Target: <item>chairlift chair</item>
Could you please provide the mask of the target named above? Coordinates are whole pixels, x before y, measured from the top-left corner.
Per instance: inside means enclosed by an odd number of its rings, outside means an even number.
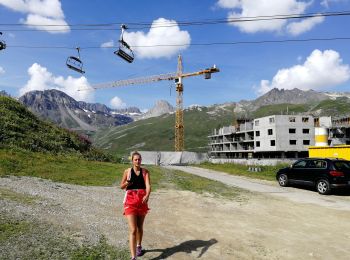
[[[76,48],[78,52],[78,57],[73,56],[69,56],[66,61],[66,64],[68,68],[73,70],[79,73],[83,74],[86,72],[83,69],[83,63],[80,58],[80,48]]]
[[[122,31],[119,42],[119,49],[113,53],[119,56],[126,61],[130,63],[132,63],[134,59],[134,55],[133,52],[128,44],[123,40],[123,36],[124,32],[127,28],[126,25],[122,24],[121,27],[121,31]]]
[[[0,50],[2,50],[6,49],[6,45],[5,41],[0,40]],[[0,35],[2,35],[2,32],[0,32]]]
[[[204,78],[207,79],[211,79],[211,73],[210,72],[206,72],[204,75]]]

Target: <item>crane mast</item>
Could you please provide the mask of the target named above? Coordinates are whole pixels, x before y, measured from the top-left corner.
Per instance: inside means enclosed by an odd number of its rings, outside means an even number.
[[[175,151],[183,151],[184,149],[184,133],[183,112],[183,92],[182,75],[183,73],[182,58],[180,54],[178,57],[177,77],[176,88],[177,94],[176,103],[175,124]]]
[[[92,88],[97,89],[107,88],[114,87],[119,87],[131,85],[136,85],[143,84],[165,80],[174,80],[176,84],[177,97],[176,98],[175,128],[175,151],[184,151],[184,131],[183,108],[183,91],[184,87],[182,82],[183,78],[194,76],[204,75],[205,79],[210,79],[212,73],[220,72],[215,65],[213,67],[205,69],[200,71],[189,73],[183,73],[183,69],[182,58],[180,54],[178,57],[177,73],[173,73],[161,74],[147,77],[143,77],[131,79],[119,80],[111,82],[98,84],[92,86]]]

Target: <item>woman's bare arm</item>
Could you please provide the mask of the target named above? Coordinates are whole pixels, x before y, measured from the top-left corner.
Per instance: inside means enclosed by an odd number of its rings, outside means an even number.
[[[126,169],[123,174],[120,184],[120,188],[123,189],[124,189],[131,183],[127,182],[128,169]]]
[[[146,194],[143,199],[143,202],[147,202],[149,198],[151,192],[151,188],[150,175],[147,169],[145,169],[146,172],[145,177],[146,193]]]

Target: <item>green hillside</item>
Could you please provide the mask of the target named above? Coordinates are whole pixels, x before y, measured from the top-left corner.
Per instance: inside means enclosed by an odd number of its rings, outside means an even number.
[[[93,139],[96,145],[111,152],[121,155],[125,155],[134,150],[174,151],[174,136],[175,114],[170,114],[164,116],[137,121],[127,125],[105,129],[96,133]],[[206,108],[208,107],[202,107],[187,109],[184,112],[185,138],[185,149],[189,151],[206,152],[208,141],[207,136],[211,133],[213,129],[232,124],[233,120],[233,105],[226,105],[228,106]]]
[[[307,113],[324,116],[329,116],[350,115],[349,98],[338,98],[335,100],[326,100],[318,103],[298,104],[279,104],[263,106],[253,111],[244,111],[238,114],[233,114],[234,105],[218,105],[210,107],[200,107],[184,110],[185,138],[185,151],[207,152],[208,136],[213,130],[225,126],[231,125],[237,117],[257,118],[271,115]],[[99,147],[105,150],[115,153],[120,156],[129,154],[133,150],[166,151],[174,151],[174,130],[175,114],[137,121],[124,126],[107,128],[97,132],[93,137],[94,143]]]
[[[91,142],[87,137],[65,129],[58,127],[51,123],[40,120],[20,103],[12,98],[0,96],[0,148],[19,148],[35,152],[64,153],[75,153],[82,154],[85,158],[104,160],[110,160],[107,156],[100,151],[93,147]]]
[[[272,115],[275,114],[297,114],[306,112],[312,114],[322,116],[338,116],[336,117],[344,116],[348,116],[350,113],[350,100],[345,97],[339,97],[334,100],[328,99],[330,100],[324,100],[318,103],[298,104],[280,104],[264,106],[252,112],[252,117],[254,118]]]
[[[350,102],[348,98],[344,97],[340,97],[335,100],[325,100],[319,103],[317,106],[313,107],[313,111],[321,110],[321,115],[334,116],[348,116],[350,113]]]
[[[286,114],[295,114],[302,113],[307,111],[311,108],[311,104],[278,104],[274,105],[269,105],[261,107],[258,109],[252,112],[252,118],[265,117],[263,116]]]

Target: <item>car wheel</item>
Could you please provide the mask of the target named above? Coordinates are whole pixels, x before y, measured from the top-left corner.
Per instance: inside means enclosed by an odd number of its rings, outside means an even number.
[[[280,186],[286,187],[288,184],[288,178],[286,174],[280,174],[278,177],[278,182]]]
[[[330,193],[330,191],[331,191],[329,182],[325,179],[321,179],[317,181],[316,187],[319,194],[326,195]]]

